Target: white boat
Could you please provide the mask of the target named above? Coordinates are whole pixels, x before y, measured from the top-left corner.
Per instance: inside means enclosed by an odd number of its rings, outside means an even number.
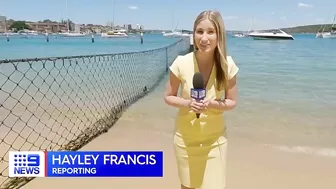
[[[333,24],[332,24],[330,32],[324,32],[324,28],[322,32],[319,32],[321,36],[320,38],[332,38],[336,39],[336,28],[335,24],[336,20],[336,15],[335,15],[333,20]]]
[[[321,25],[321,26],[316,34],[316,38],[323,38],[323,34],[325,27],[325,25]],[[322,28],[322,32],[321,30]]]
[[[174,30],[176,31],[166,32],[168,33],[163,33],[163,36],[168,37],[180,37],[184,34],[182,32],[178,31]]]
[[[258,31],[252,32],[248,34],[249,36],[256,40],[294,40],[294,37],[292,35],[288,34],[285,32],[279,29],[274,29],[276,30],[270,30]]]
[[[69,32],[59,33],[60,36],[65,37],[83,37],[87,35],[88,34],[76,32],[72,32],[68,31]]]
[[[248,34],[242,33],[236,33],[232,35],[233,37],[240,38],[248,37]]]
[[[323,38],[323,33],[321,32],[319,32],[316,34],[316,38]]]
[[[125,38],[129,36],[127,35],[126,31],[120,30],[111,30],[113,31],[109,31],[105,33],[101,33],[101,37],[106,38]]]
[[[332,38],[336,39],[336,28],[330,32],[328,32],[322,33],[322,38]]]
[[[21,30],[17,32],[18,34],[23,35],[38,35],[37,31],[30,30],[24,29],[25,30]]]
[[[181,36],[184,37],[189,37],[193,35],[189,33],[188,33],[182,33]]]

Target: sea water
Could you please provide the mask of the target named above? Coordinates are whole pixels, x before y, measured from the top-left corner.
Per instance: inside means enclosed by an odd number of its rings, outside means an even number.
[[[140,35],[132,34],[127,38],[103,38],[96,34],[94,38],[94,43],[92,43],[91,35],[80,37],[62,37],[58,35],[49,35],[49,42],[47,42],[45,35],[29,35],[25,36],[21,35],[16,35],[10,36],[10,40],[8,43],[5,36],[0,36],[0,60],[3,59],[40,58],[47,57],[70,56],[90,55],[129,52],[135,52],[154,49],[164,47],[173,43],[179,39],[175,38],[165,38],[158,34],[152,34],[144,35],[144,43],[140,44]]]

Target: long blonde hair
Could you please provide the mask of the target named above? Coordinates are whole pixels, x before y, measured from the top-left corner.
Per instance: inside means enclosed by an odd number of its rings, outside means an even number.
[[[199,14],[196,19],[194,23],[193,34],[194,50],[197,50],[195,39],[195,34],[197,26],[201,21],[207,19],[211,21],[215,27],[217,36],[217,46],[214,53],[215,53],[216,78],[217,82],[217,86],[216,86],[218,90],[227,90],[228,88],[228,67],[227,60],[226,39],[225,28],[223,20],[221,15],[218,11],[208,10],[209,11],[204,11]]]

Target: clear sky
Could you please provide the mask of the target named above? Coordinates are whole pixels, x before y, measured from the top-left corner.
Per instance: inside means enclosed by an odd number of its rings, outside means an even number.
[[[228,30],[248,30],[253,20],[252,29],[263,29],[292,26],[319,23],[331,23],[336,10],[336,0],[305,0],[301,1],[289,0],[115,0],[115,9],[114,20],[116,25],[130,24],[134,25],[139,24],[144,25],[145,29],[172,29],[176,27],[191,30],[194,19],[202,10],[209,9],[215,9],[221,12]],[[113,21],[113,8],[114,0],[66,0],[48,0],[0,0],[0,14],[16,20],[22,20],[37,21],[47,19],[58,21],[62,19],[68,18],[76,23],[83,24],[105,24],[109,21]]]

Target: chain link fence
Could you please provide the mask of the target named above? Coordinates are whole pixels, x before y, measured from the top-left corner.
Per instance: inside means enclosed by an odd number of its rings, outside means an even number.
[[[112,127],[127,107],[152,90],[164,76],[169,66],[178,55],[188,53],[190,45],[188,39],[182,39],[172,45],[158,49],[140,52],[97,55],[17,60],[6,60],[0,61],[0,160],[0,189],[19,188],[34,178],[8,178],[8,151],[42,151],[47,150],[52,151],[67,150],[74,151],[79,149],[96,137],[105,132]]]

